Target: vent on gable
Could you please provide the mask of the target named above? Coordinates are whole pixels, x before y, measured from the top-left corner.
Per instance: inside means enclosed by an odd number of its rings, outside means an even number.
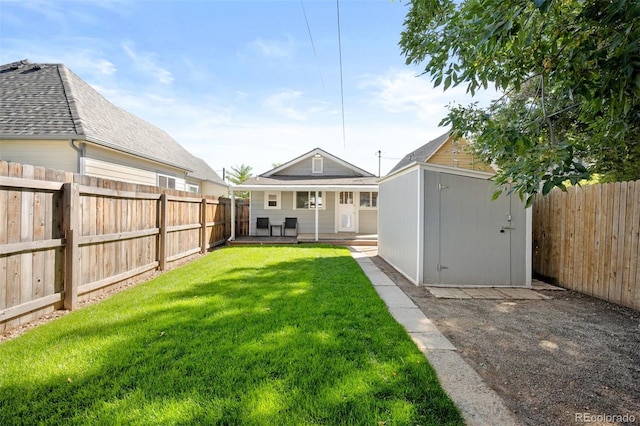
[[[323,157],[319,154],[315,154],[313,158],[312,159],[312,173],[316,174],[320,174],[323,173]]]

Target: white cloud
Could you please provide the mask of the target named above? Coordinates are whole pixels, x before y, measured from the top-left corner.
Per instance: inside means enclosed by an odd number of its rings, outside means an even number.
[[[42,0],[24,0],[14,3],[32,12],[40,15],[59,26],[63,30],[68,27],[83,25],[99,25],[103,17],[101,13],[97,15],[89,9],[95,6],[104,11],[118,15],[125,16],[133,6],[130,1],[124,0],[108,0],[96,2],[75,2],[75,7],[70,7],[58,1]]]
[[[465,93],[465,89],[460,86],[443,91],[441,87],[435,89],[427,76],[417,76],[409,70],[390,70],[385,75],[371,76],[365,76],[357,87],[369,92],[373,103],[392,113],[412,113],[421,121],[433,121],[435,115],[439,117],[438,121],[446,115],[446,106],[452,102],[466,104],[477,100],[482,103],[488,103],[491,97],[496,98],[496,91],[488,91],[484,93],[480,93],[474,98]]]
[[[290,89],[285,89],[266,97],[261,104],[267,114],[273,114],[293,120],[300,121],[306,121],[312,118],[316,121],[322,119],[327,114],[332,115],[335,113],[327,110],[327,102],[317,99],[308,97],[301,91]]]
[[[174,79],[171,72],[158,65],[155,58],[155,54],[148,52],[137,52],[134,48],[131,43],[125,43],[121,46],[129,58],[134,61],[134,65],[137,70],[150,76],[158,82],[162,84],[168,85],[172,83]]]
[[[266,98],[263,102],[264,107],[268,109],[270,112],[295,120],[302,121],[306,120],[307,116],[302,110],[295,107],[294,104],[302,99],[302,92],[288,89],[272,95]]]
[[[285,41],[265,40],[259,37],[248,44],[250,49],[270,58],[280,59],[289,57],[293,54],[294,44],[290,36]]]
[[[67,61],[63,59],[62,63],[63,63],[72,70],[78,70],[75,72],[80,72],[85,71],[94,74],[106,76],[110,76],[115,74],[117,70],[115,65],[109,61],[103,58],[99,58],[95,57],[96,53],[89,50],[84,49],[82,50],[76,50],[75,53],[70,54]]]

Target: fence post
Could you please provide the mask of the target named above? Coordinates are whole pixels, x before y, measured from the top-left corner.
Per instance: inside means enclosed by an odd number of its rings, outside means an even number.
[[[201,202],[200,221],[201,219],[201,253],[205,253],[208,247],[207,240],[206,235],[207,237],[207,199],[203,198]]]
[[[65,309],[73,310],[77,308],[78,296],[80,261],[80,251],[75,232],[77,232],[77,226],[79,222],[79,193],[78,184],[70,183],[65,183],[63,186],[63,227],[66,241],[65,248],[64,296],[64,305]]]
[[[160,219],[159,228],[160,228],[158,246],[158,252],[159,270],[164,271],[166,267],[166,261],[167,257],[166,253],[167,237],[167,225],[168,221],[167,214],[167,197],[166,193],[161,194],[159,201],[160,203],[159,209],[160,215],[159,221]]]

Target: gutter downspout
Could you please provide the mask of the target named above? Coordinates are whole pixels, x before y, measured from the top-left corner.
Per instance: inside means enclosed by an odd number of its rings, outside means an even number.
[[[72,138],[69,139],[69,144],[73,150],[77,151],[77,169],[79,174],[84,175],[85,173],[85,163],[86,149],[83,143],[78,147],[76,147]]]

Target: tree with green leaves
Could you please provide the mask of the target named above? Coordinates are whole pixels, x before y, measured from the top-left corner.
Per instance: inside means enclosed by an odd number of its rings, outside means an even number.
[[[509,186],[530,204],[536,192],[545,194],[555,187],[564,188],[567,183],[576,184],[596,173],[605,181],[640,179],[640,2],[628,0],[411,0],[400,42],[407,64],[424,64],[424,74],[430,75],[435,86],[452,87],[463,84],[471,94],[493,85],[504,95],[489,107],[453,105],[441,124],[450,126],[457,135],[469,139],[475,155],[499,168],[495,180],[502,190]]]
[[[252,173],[252,167],[244,164],[232,166],[230,171],[227,174],[227,179],[233,184],[238,185],[244,182],[251,177]],[[240,198],[248,198],[249,194],[248,192],[236,192],[235,195]]]

